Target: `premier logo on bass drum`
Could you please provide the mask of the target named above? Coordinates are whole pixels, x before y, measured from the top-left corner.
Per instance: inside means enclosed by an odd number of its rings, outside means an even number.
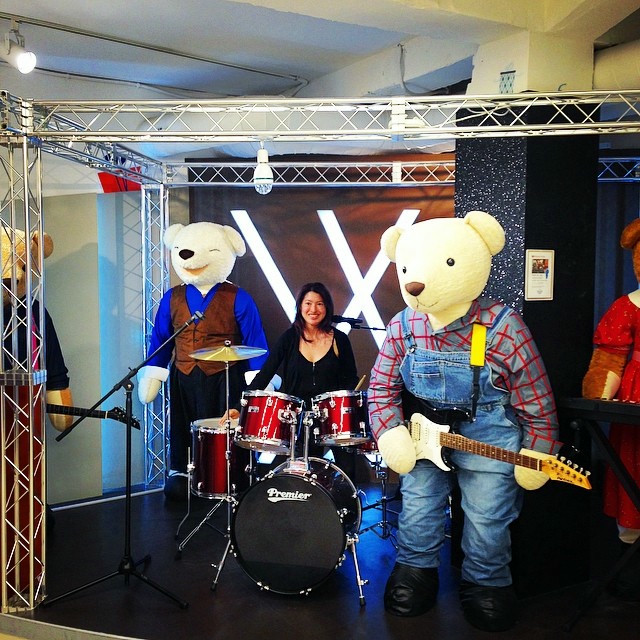
[[[310,493],[306,493],[298,491],[281,491],[275,488],[268,488],[266,493],[270,502],[289,501],[296,501],[305,502],[313,495]]]

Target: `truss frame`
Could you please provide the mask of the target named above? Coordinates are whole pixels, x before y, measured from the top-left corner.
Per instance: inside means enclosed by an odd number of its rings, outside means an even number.
[[[168,257],[160,239],[169,220],[168,192],[170,188],[227,185],[250,187],[253,163],[163,163],[124,145],[151,142],[200,142],[207,144],[230,142],[291,142],[370,141],[400,143],[403,151],[419,150],[422,142],[430,140],[494,137],[621,134],[640,133],[640,91],[510,94],[490,96],[450,96],[335,99],[283,99],[183,101],[57,101],[25,100],[0,90],[0,165],[7,173],[9,185],[0,213],[9,213],[8,227],[15,261],[19,253],[11,229],[43,230],[41,152],[126,178],[142,185],[141,215],[143,228],[144,318],[143,330],[146,345],[159,300],[169,284]],[[20,510],[5,487],[0,496],[3,542],[12,530],[17,543],[1,550],[3,579],[2,612],[32,610],[44,595],[45,553],[44,408],[44,341],[34,327],[43,326],[43,252],[26,253],[27,291],[24,310],[12,292],[17,290],[15,267],[7,293],[11,298],[11,317],[4,319],[10,327],[17,327],[23,311],[26,332],[35,332],[24,368],[19,362],[14,338],[2,341],[3,361],[13,363],[0,369],[0,384],[3,452],[1,472],[19,471],[20,496],[27,496],[29,517],[26,526],[14,516]],[[273,163],[276,186],[406,186],[454,183],[456,175],[453,160],[439,163],[401,162],[388,163]],[[161,482],[165,464],[168,397],[162,395],[145,416],[146,468],[147,483],[154,485]],[[638,181],[640,159],[601,159],[600,181]],[[23,471],[23,459],[6,447],[13,428],[28,437],[28,461]],[[15,411],[8,423],[7,405],[22,406],[8,387],[26,387],[28,409]],[[34,322],[30,303],[39,299],[41,317]],[[20,574],[23,560],[28,566],[28,585]],[[40,545],[30,543],[40,536]]]

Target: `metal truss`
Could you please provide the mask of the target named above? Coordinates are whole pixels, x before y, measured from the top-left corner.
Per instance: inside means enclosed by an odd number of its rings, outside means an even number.
[[[166,101],[32,101],[32,119],[22,117],[20,130],[27,135],[53,141],[166,142],[185,142],[293,141],[366,140],[417,141],[429,139],[516,136],[628,133],[640,131],[640,91],[594,91],[592,92],[505,94],[490,96],[445,96],[339,99],[223,99],[192,102]]]
[[[46,378],[43,337],[38,328],[43,326],[42,247],[35,253],[27,245],[25,257],[26,297],[18,297],[17,278],[22,267],[15,229],[42,232],[41,156],[43,152],[142,184],[142,200],[145,345],[150,334],[159,301],[169,285],[167,255],[161,243],[169,215],[167,197],[169,188],[219,185],[252,186],[253,163],[163,163],[129,148],[126,143],[200,142],[206,145],[230,142],[378,141],[402,144],[404,150],[416,149],[426,140],[520,136],[590,135],[640,133],[640,91],[510,94],[491,96],[448,96],[339,99],[286,99],[183,101],[27,101],[0,90],[0,168],[6,175],[9,187],[0,205],[3,230],[12,245],[11,284],[2,284],[3,298],[10,300],[9,311],[0,312],[3,339],[0,369],[0,410],[3,482],[0,497],[2,513],[2,611],[7,612],[32,609],[45,594],[45,506],[44,385]],[[271,163],[276,186],[398,186],[454,184],[455,162],[415,162]],[[152,406],[145,407],[146,473],[147,483],[154,486],[164,483],[168,397],[163,393]],[[638,179],[638,159],[601,159],[600,181],[628,181]],[[40,318],[32,318],[32,301],[40,303]],[[21,334],[32,338],[21,341],[27,357],[19,352]]]
[[[640,158],[635,157],[619,158],[600,158],[599,163],[598,182],[636,182],[640,181]]]
[[[146,358],[156,313],[163,294],[169,289],[169,273],[166,251],[163,245],[163,236],[168,222],[168,190],[162,186],[156,187],[145,186],[142,190],[142,261],[144,272],[143,301],[144,316],[143,333],[145,356]],[[167,430],[169,411],[169,396],[167,386],[163,384],[155,401],[144,406],[145,442],[145,476],[147,486],[163,487],[168,437]]]
[[[1,526],[2,613],[30,610],[45,596],[46,477],[44,425],[46,405],[44,392],[46,379],[44,341],[43,242],[31,242],[30,237],[43,238],[41,163],[40,149],[24,138],[19,143],[0,145],[0,168],[9,187],[0,203],[0,242],[11,250],[5,252],[1,285],[3,304],[0,319],[2,334],[0,369],[0,438],[2,443],[0,505],[2,518]],[[34,318],[33,305],[36,301],[39,310]]]
[[[403,186],[450,185],[455,183],[455,161],[439,161],[347,162],[269,162],[274,175],[274,182],[278,187],[341,186]],[[179,163],[169,162],[166,166],[166,185],[173,188],[177,187],[224,186],[253,187],[253,174],[256,162],[183,162]]]

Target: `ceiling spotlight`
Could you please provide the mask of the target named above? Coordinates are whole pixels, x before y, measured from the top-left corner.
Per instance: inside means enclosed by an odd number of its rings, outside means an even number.
[[[261,142],[261,147],[257,153],[257,164],[254,172],[253,181],[255,189],[259,194],[267,194],[272,191],[273,179],[273,172],[269,164],[269,158],[267,150],[263,148]]]
[[[34,53],[30,51],[26,51],[24,47],[24,38],[19,32],[17,22],[12,19],[12,23],[10,31],[4,35],[4,42],[0,47],[0,57],[24,74],[30,73],[36,67],[36,57]],[[13,34],[15,40],[10,39]]]

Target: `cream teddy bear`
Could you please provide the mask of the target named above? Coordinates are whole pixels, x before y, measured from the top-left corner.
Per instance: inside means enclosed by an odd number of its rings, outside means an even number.
[[[26,275],[25,271],[26,251],[25,235],[23,231],[4,228],[0,232],[0,247],[2,255],[2,280],[7,284],[3,289],[4,321],[8,322],[12,314],[11,303],[12,296],[21,301],[26,294]],[[35,332],[44,330],[45,340],[45,351],[47,375],[45,398],[50,408],[56,405],[62,407],[73,407],[72,393],[69,384],[68,372],[53,322],[46,308],[44,314],[45,328],[34,327]],[[53,252],[53,240],[46,232],[42,236],[35,232],[30,238],[30,251],[35,257],[41,241],[45,259]],[[17,305],[17,312],[22,321],[18,325],[18,342],[19,358],[22,362],[26,357],[26,345],[24,332],[25,310],[23,305]],[[55,413],[51,410],[48,414],[52,425],[56,430],[63,431],[70,426],[73,420],[71,415]],[[32,310],[33,318],[37,320],[39,313],[39,303],[35,301]],[[11,286],[12,275],[15,275],[16,290],[10,293],[7,287]],[[5,348],[12,349],[8,343]],[[6,365],[11,369],[11,362]]]
[[[490,275],[492,257],[504,248],[505,233],[496,219],[484,211],[471,211],[463,218],[437,218],[417,223],[409,228],[392,227],[381,236],[382,251],[395,263],[400,289],[407,307],[389,322],[386,338],[372,370],[369,391],[370,423],[382,456],[390,468],[400,473],[403,508],[399,521],[397,561],[385,588],[385,609],[399,616],[421,615],[435,603],[438,587],[439,552],[444,542],[445,511],[454,474],[424,455],[429,443],[412,432],[425,426],[418,418],[427,414],[448,424],[469,441],[490,444],[513,454],[526,447],[548,453],[558,448],[555,403],[541,357],[525,324],[512,308],[481,295]],[[480,629],[497,631],[510,628],[516,621],[516,599],[511,585],[509,524],[519,515],[520,489],[516,481],[513,464],[455,447],[449,456],[461,491],[465,521],[462,540],[464,554],[460,598],[466,620]]]
[[[232,227],[209,222],[198,222],[187,225],[175,224],[168,227],[163,238],[165,246],[170,249],[172,267],[183,283],[170,289],[162,298],[155,318],[149,349],[150,354],[162,347],[138,373],[138,396],[142,403],[153,402],[163,382],[171,376],[169,475],[165,484],[165,494],[169,499],[186,500],[187,457],[191,425],[194,421],[224,415],[228,400],[229,406],[237,405],[245,385],[244,373],[261,367],[267,355],[267,343],[258,309],[248,292],[227,280],[239,256],[244,255],[246,248],[242,236]],[[229,397],[226,396],[225,362],[194,359],[191,354],[200,350],[223,346],[226,340],[232,345],[243,345],[263,350],[263,354],[249,359],[229,362]],[[196,319],[173,340],[175,331],[194,318],[197,311],[203,318]]]

